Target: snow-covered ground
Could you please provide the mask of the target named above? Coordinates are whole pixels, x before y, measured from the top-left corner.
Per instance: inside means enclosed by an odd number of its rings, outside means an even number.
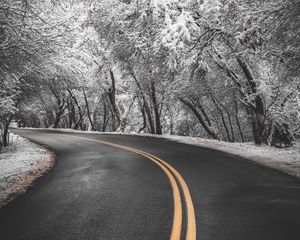
[[[26,139],[12,133],[10,133],[11,146],[4,148],[2,152],[0,152],[0,207],[4,205],[18,195],[24,193],[28,187],[32,184],[35,179],[41,176],[53,166],[54,160],[54,155],[50,152],[43,148],[33,143]]]
[[[267,166],[273,168],[280,170],[286,173],[300,178],[300,140],[297,141],[295,146],[288,148],[277,148],[271,147],[266,145],[258,146],[251,142],[245,143],[232,143],[221,141],[201,138],[180,136],[174,135],[157,135],[147,134],[125,133],[105,132],[105,133],[90,131],[84,131],[69,129],[52,129],[56,131],[58,130],[62,132],[78,132],[82,133],[105,134],[116,134],[135,135],[139,135],[155,137],[168,139],[174,141],[213,149],[231,154],[245,158]]]
[[[210,148],[245,158],[267,166],[273,168],[280,170],[286,173],[300,178],[300,139],[296,142],[295,146],[288,148],[281,148],[283,149],[267,146],[268,145],[256,146],[253,142],[241,143],[230,143],[222,141],[191,137],[173,136],[162,136],[165,138],[179,142],[189,144]]]

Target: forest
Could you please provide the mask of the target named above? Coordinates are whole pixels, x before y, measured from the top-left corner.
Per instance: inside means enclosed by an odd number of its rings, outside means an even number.
[[[12,121],[20,127],[47,128],[62,128],[106,132],[127,132],[195,136],[232,142],[247,142],[252,141],[256,144],[265,144],[277,147],[290,147],[300,135],[300,0],[294,0],[22,0],[0,0],[0,115],[1,147],[8,144],[8,129]]]

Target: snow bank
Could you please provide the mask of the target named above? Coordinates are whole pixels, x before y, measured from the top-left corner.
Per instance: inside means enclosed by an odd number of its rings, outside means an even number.
[[[175,136],[169,135],[171,136],[161,136],[164,138],[183,143],[188,144],[205,147],[234,155],[251,160],[264,165],[275,169],[280,170],[288,174],[293,176],[300,177],[300,140],[297,141],[295,146],[288,148],[276,148],[265,145],[258,146],[251,142],[243,143],[232,143],[221,141],[200,138],[190,137]]]
[[[28,187],[32,184],[35,179],[41,176],[53,166],[54,160],[54,155],[45,149],[33,143],[26,139],[12,133],[10,135],[11,145],[5,148],[0,154],[0,207],[4,205],[13,199],[18,195],[24,193]]]
[[[162,138],[182,143],[205,147],[234,155],[254,161],[258,163],[275,169],[280,170],[286,173],[300,178],[300,140],[298,140],[295,146],[288,148],[283,148],[283,149],[271,147],[266,145],[258,146],[251,142],[243,143],[232,143],[221,141],[201,138],[193,137],[189,137],[173,135],[158,135],[148,134],[126,133],[106,132],[84,131],[69,129],[53,129],[54,131],[69,132],[79,133],[98,134],[113,134],[136,135],[149,136],[153,137]]]

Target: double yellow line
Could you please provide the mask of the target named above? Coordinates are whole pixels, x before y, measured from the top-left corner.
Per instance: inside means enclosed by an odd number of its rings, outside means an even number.
[[[186,205],[187,215],[187,223],[186,240],[196,240],[196,224],[194,208],[191,196],[188,187],[183,178],[178,171],[169,164],[163,160],[153,155],[143,151],[133,148],[105,141],[92,139],[81,137],[62,134],[57,135],[61,135],[85,140],[114,147],[135,153],[144,157],[150,160],[160,167],[165,173],[169,179],[172,188],[173,194],[174,207],[173,218],[173,222],[170,240],[180,240],[181,236],[182,224],[182,202],[179,187],[177,183],[178,181],[181,187]]]

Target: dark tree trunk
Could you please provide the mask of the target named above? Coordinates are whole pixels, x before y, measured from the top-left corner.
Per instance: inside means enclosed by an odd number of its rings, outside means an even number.
[[[103,117],[102,132],[105,132],[106,130],[106,129],[108,122],[109,118],[107,113],[107,109],[105,97],[102,97],[103,101],[103,113],[104,111]]]
[[[78,125],[82,131],[83,129],[83,123],[82,125],[83,119],[83,113],[81,107],[76,98],[68,88],[67,92],[68,91],[71,97],[74,101],[75,105],[76,105],[78,110],[79,118],[75,123],[73,127],[73,129],[78,129]]]
[[[145,111],[145,112],[147,116],[150,128],[150,130],[151,134],[155,134],[154,122],[153,121],[151,111],[149,105],[147,101],[146,96],[142,87],[136,77],[133,71],[132,70],[131,74],[135,81],[137,85],[137,86],[140,90],[141,95],[143,100],[143,104]]]
[[[252,118],[253,124],[253,133],[254,141],[256,144],[260,144],[268,142],[264,135],[265,126],[264,121],[264,117],[263,102],[259,103],[257,101],[256,105],[257,109],[253,112]]]
[[[76,122],[75,117],[75,110],[74,105],[71,99],[69,97],[68,99],[67,105],[68,111],[68,128],[72,128],[73,124]]]
[[[152,80],[151,85],[151,94],[153,105],[155,117],[156,130],[156,134],[162,134],[161,122],[160,121],[159,107],[157,102],[156,93],[155,84]]]
[[[106,97],[107,97],[106,95],[102,95],[103,105],[103,113],[102,128],[102,132],[105,132],[110,118],[109,113],[109,106],[108,108],[107,104],[110,104],[106,102]]]
[[[217,110],[220,114],[222,121],[222,123],[225,129],[228,141],[232,142],[229,132],[229,130],[226,123],[224,115],[222,111],[219,107],[218,104],[215,99],[213,95],[211,93],[211,97],[214,104]]]
[[[84,89],[83,88],[83,93],[85,101],[87,112],[88,117],[90,124],[92,130],[95,131],[94,124],[91,117],[90,110],[86,94]]]
[[[143,98],[144,108],[147,116],[150,128],[151,134],[155,134],[155,130],[154,123],[152,117],[151,111],[149,106],[144,96]]]
[[[225,110],[227,117],[230,128],[231,136],[231,141],[233,142],[235,141],[235,137],[234,133],[233,126],[231,119],[231,115],[230,113],[224,104],[222,104],[214,95],[214,98],[221,107]]]
[[[142,132],[147,126],[147,121],[145,111],[143,105],[140,101],[139,99],[139,103],[141,112],[143,119],[143,123],[142,127],[138,130],[138,133]]]
[[[239,115],[238,108],[237,100],[235,99],[234,101],[235,105],[235,117],[239,132],[242,142],[245,142],[243,134],[240,123],[238,115]]]
[[[115,79],[114,74],[111,68],[110,71],[111,83],[111,87],[108,91],[108,93],[110,101],[112,108],[112,130],[115,131],[118,127],[120,123],[120,118],[118,110],[116,104],[116,92]],[[116,125],[116,119],[118,123]]]
[[[239,56],[236,57],[238,63],[242,70],[248,82],[248,84],[251,90],[251,93],[256,95],[255,98],[254,102],[255,108],[253,109],[252,120],[254,142],[257,144],[267,143],[267,140],[264,134],[265,126],[265,113],[263,97],[261,94],[258,94],[257,84],[254,77],[253,73],[250,68],[247,62]]]
[[[211,121],[207,113],[201,104],[199,104],[197,105],[205,118],[205,119],[207,122],[209,126],[213,126],[212,125]]]
[[[11,120],[12,122],[13,115],[11,115],[11,117],[10,115],[6,121],[5,119],[5,123],[3,125],[2,141],[3,148],[4,147],[5,147],[9,145],[9,141],[8,130]]]
[[[202,126],[205,130],[213,139],[218,139],[219,141],[219,138],[213,129],[209,126],[208,126],[199,112],[194,105],[190,102],[182,98],[179,98],[180,101],[192,110],[196,117],[199,121]]]
[[[55,117],[53,125],[53,128],[57,128],[61,119],[62,116],[66,107],[64,99],[63,98],[61,99],[57,99],[57,106],[58,108],[55,113]]]

